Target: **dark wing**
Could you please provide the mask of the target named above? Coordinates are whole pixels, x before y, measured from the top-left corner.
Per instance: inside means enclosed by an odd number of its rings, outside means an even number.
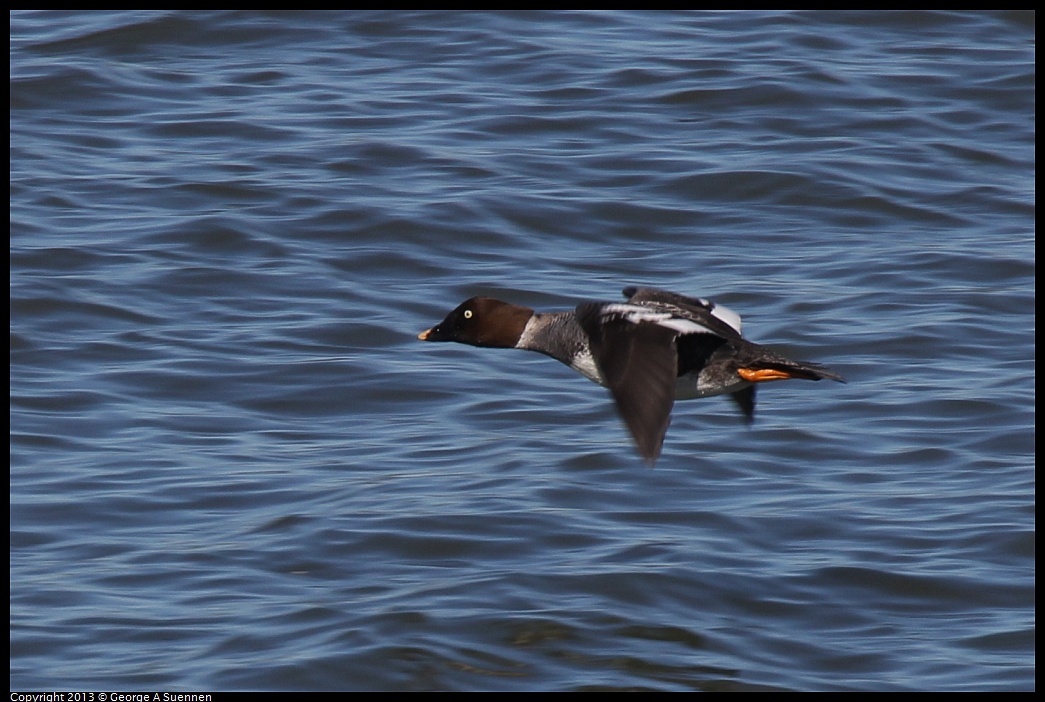
[[[740,390],[730,394],[730,397],[742,412],[746,424],[751,425],[754,421],[754,417],[756,394],[756,385],[750,385]]]
[[[673,406],[677,373],[677,357],[674,342],[677,332],[652,322],[629,322],[622,313],[613,311],[614,306],[597,303],[583,303],[576,308],[577,320],[588,336],[592,355],[615,401],[618,412],[629,429],[644,460],[652,465],[659,456]]]
[[[735,312],[706,299],[688,297],[677,293],[651,288],[627,287],[622,292],[631,304],[643,304],[667,311],[700,324],[721,337],[729,340],[741,337],[740,318]]]
[[[651,288],[627,287],[623,292],[632,304],[645,305],[697,323],[734,345],[738,349],[736,361],[738,365],[752,369],[778,370],[787,373],[788,377],[812,380],[829,379],[842,383],[846,382],[843,377],[816,363],[794,361],[773,352],[766,348],[743,339],[740,316],[730,309],[706,299],[689,297],[668,291]],[[680,354],[680,374],[691,368],[693,359],[700,356],[691,352],[695,350],[687,346],[694,336],[688,333],[679,338]],[[699,339],[696,343],[705,354],[713,351],[707,339]],[[746,401],[737,398],[737,402],[746,413]]]

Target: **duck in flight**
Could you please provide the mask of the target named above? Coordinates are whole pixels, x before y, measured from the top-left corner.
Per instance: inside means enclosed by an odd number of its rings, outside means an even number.
[[[660,454],[674,401],[729,394],[750,424],[754,419],[755,389],[758,383],[794,378],[817,381],[824,379],[845,382],[841,376],[815,363],[794,361],[742,337],[740,315],[709,300],[651,288],[630,287],[623,290],[626,302],[582,302],[572,311],[540,313],[526,307],[486,297],[474,297],[458,305],[442,322],[418,335],[421,340],[433,342],[455,342],[480,347],[529,349],[551,356],[608,389],[644,460],[652,466]]]

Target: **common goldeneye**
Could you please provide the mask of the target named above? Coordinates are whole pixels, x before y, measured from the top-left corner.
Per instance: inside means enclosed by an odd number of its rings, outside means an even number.
[[[627,302],[583,302],[574,311],[538,313],[529,308],[485,297],[474,297],[462,303],[439,324],[417,335],[422,341],[451,341],[480,347],[517,348],[540,352],[555,358],[608,389],[644,460],[652,466],[660,453],[674,401],[729,393],[749,423],[754,419],[755,383],[792,378],[845,382],[842,377],[818,365],[791,360],[741,337],[741,317],[730,309],[707,300],[655,289],[630,287],[623,290]]]

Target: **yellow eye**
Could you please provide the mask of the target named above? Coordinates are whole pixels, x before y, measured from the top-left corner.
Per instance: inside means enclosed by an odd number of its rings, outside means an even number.
[[[466,309],[463,314],[466,319],[470,319],[473,315],[473,313],[470,309]]]

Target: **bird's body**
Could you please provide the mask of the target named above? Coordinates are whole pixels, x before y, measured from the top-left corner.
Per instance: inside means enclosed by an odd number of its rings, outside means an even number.
[[[729,393],[749,421],[753,419],[756,383],[791,378],[812,380],[829,379],[844,382],[842,377],[816,364],[793,361],[742,337],[740,315],[711,301],[650,288],[626,288],[626,302],[584,302],[571,312],[537,313],[528,308],[488,298],[471,298],[452,311],[441,323],[419,335],[425,341],[453,341],[475,346],[526,349],[550,355],[610,390],[618,410],[632,434],[643,458],[652,464],[659,455],[674,401]]]

